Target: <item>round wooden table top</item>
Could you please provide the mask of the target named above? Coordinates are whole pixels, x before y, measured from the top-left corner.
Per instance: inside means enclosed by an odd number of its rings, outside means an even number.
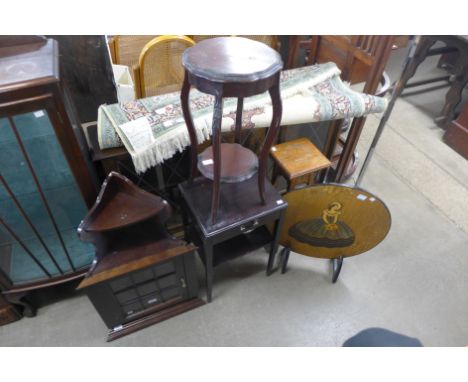
[[[260,42],[240,37],[219,37],[201,41],[197,44],[185,50],[183,54],[182,61],[183,66],[191,73],[196,76],[215,82],[252,82],[270,77],[282,69],[283,64],[279,53],[266,45]]]
[[[299,254],[320,258],[333,258],[354,256],[370,250],[377,245],[386,237],[391,225],[391,215],[385,204],[376,196],[362,189],[342,185],[324,184],[301,189],[287,193],[283,198],[288,204],[280,238],[280,244]]]

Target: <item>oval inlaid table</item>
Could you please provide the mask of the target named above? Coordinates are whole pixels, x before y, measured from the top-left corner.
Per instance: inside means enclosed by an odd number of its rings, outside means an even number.
[[[333,270],[332,282],[337,282],[344,258],[361,254],[375,247],[386,237],[391,225],[391,216],[388,208],[378,197],[362,189],[338,184],[322,184],[290,192],[282,197],[288,204],[280,236],[280,244],[285,247],[281,250],[282,273],[286,272],[290,251],[303,255],[318,258],[331,259]]]
[[[265,203],[265,181],[269,151],[277,134],[281,119],[282,109],[279,87],[279,77],[283,64],[279,53],[262,43],[242,37],[220,37],[202,41],[184,52],[182,62],[185,69],[185,76],[181,94],[181,104],[191,143],[191,182],[194,178],[198,169],[203,176],[213,181],[213,190],[211,208],[211,221],[215,223],[220,197],[220,183],[235,183],[244,181],[250,178],[258,171],[259,202]],[[242,116],[244,98],[263,93],[269,91],[272,102],[273,113],[271,125],[264,140],[259,160],[253,152],[240,145],[241,138]],[[208,148],[197,158],[197,137],[189,106],[189,93],[191,85],[204,93],[210,94],[215,97],[212,127],[212,146]],[[223,97],[237,97],[237,105],[235,129],[235,144],[221,143],[221,125],[223,113]]]

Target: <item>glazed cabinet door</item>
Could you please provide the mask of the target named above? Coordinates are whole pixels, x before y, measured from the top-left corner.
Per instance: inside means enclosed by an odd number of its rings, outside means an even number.
[[[14,286],[69,274],[87,268],[94,258],[94,250],[91,245],[80,241],[77,236],[76,229],[80,221],[87,212],[87,207],[67,160],[52,123],[58,113],[52,108],[47,108],[18,114],[0,113],[0,268],[3,276],[9,279]],[[50,113],[55,113],[52,119]]]

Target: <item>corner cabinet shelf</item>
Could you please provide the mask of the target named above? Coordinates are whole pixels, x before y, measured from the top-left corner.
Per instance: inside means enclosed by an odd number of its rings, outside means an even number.
[[[95,204],[77,230],[82,240],[92,242],[96,249],[96,258],[95,263],[78,288],[84,289],[95,308],[109,329],[108,342],[115,339],[204,304],[198,297],[198,284],[194,254],[197,248],[169,235],[165,227],[166,220],[170,217],[171,209],[167,202],[159,197],[141,190],[126,178],[115,172],[111,172],[104,183]]]

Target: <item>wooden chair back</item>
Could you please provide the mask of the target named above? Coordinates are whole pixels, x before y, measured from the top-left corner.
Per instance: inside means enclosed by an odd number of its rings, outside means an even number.
[[[305,64],[321,63],[330,61],[335,62],[342,72],[341,77],[344,80],[352,84],[364,82],[366,86],[365,92],[372,94],[376,93],[382,78],[384,69],[389,57],[393,43],[393,36],[378,35],[344,35],[340,36],[328,35],[322,35],[320,36],[313,36],[309,39],[303,39],[299,36],[292,36],[290,40],[290,49],[287,66],[291,68],[302,65],[297,65],[297,57],[301,48],[306,49]]]
[[[132,68],[138,64],[141,51],[146,44],[158,35],[116,35],[112,37],[112,42],[110,45],[111,56],[113,57],[113,63],[120,65],[125,65],[129,67],[131,75],[133,76],[133,72]]]
[[[184,70],[182,64],[182,53],[189,47],[196,44],[190,37],[178,35],[163,35],[155,38],[148,42],[143,48],[140,54],[138,65],[134,67],[134,72],[136,91],[137,96],[141,98],[167,93],[180,90],[184,77]]]

